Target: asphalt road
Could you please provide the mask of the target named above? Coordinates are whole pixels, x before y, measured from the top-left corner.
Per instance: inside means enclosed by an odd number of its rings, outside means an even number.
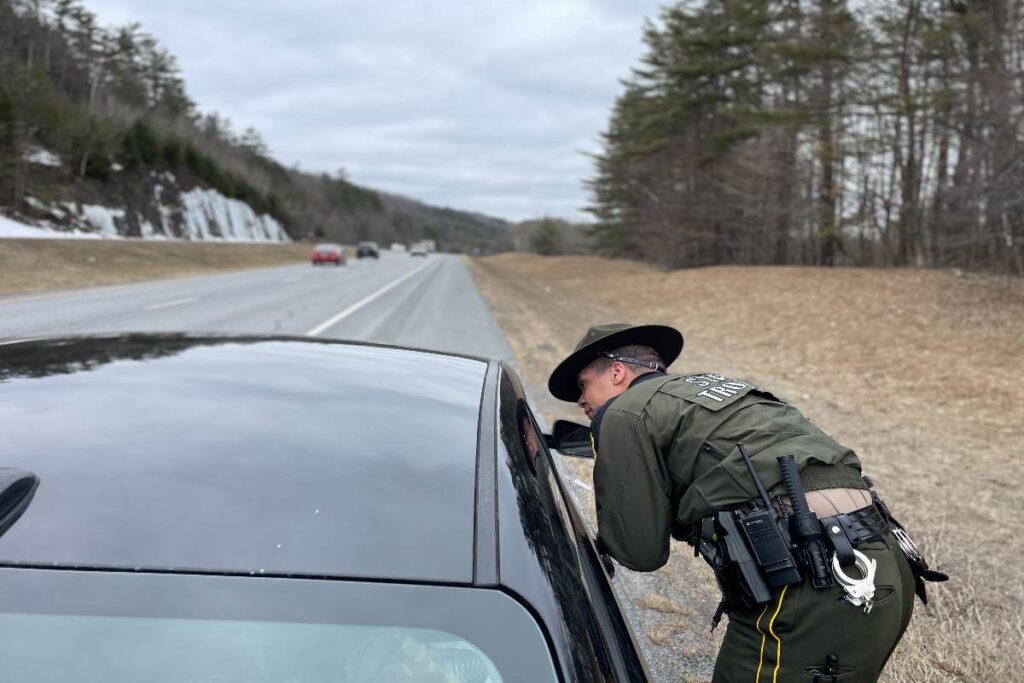
[[[344,267],[300,265],[26,296],[0,297],[0,338],[21,338],[47,335],[133,332],[207,332],[311,336],[368,341],[512,360],[512,353],[461,257],[437,253],[423,258],[384,253],[381,259],[351,259]]]

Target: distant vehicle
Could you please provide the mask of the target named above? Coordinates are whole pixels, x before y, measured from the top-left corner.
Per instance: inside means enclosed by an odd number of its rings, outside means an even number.
[[[427,250],[429,252],[436,252],[437,250],[436,241],[432,239],[426,239],[421,241],[421,242]]]
[[[392,252],[399,253],[404,253],[407,249],[405,244],[395,242],[397,243],[392,243],[390,248]]]
[[[346,264],[346,258],[344,248],[340,245],[332,243],[323,243],[315,246],[311,253],[311,261],[314,266],[333,263],[336,267]]]
[[[375,242],[369,241],[364,241],[358,243],[357,250],[357,258],[367,258],[371,257],[379,260],[379,247]]]
[[[410,250],[410,256],[421,256],[426,257],[428,254],[428,250],[425,244],[419,243],[415,243]]]
[[[541,433],[514,369],[500,361],[373,345],[305,339],[138,335],[36,339],[0,345],[0,648],[4,680],[22,683],[62,682],[299,681],[306,683],[428,683],[646,683],[650,678],[596,546],[557,471],[553,448],[575,443],[573,455],[593,454],[588,430]]]

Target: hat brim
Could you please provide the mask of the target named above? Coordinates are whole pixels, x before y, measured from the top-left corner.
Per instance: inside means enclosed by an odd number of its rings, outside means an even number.
[[[674,328],[660,325],[643,325],[625,329],[608,335],[572,353],[555,368],[548,381],[548,387],[551,394],[561,400],[576,403],[582,393],[578,384],[578,375],[583,369],[597,358],[598,354],[626,346],[639,345],[652,347],[664,361],[667,367],[673,363],[682,351],[684,340],[682,334]]]

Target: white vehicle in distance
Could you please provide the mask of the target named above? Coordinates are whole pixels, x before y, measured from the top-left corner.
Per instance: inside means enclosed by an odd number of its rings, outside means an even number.
[[[428,254],[428,249],[426,245],[422,243],[414,243],[409,252],[411,256],[421,256],[426,257]]]
[[[391,244],[390,250],[395,253],[403,253],[407,251],[406,245],[396,242]]]

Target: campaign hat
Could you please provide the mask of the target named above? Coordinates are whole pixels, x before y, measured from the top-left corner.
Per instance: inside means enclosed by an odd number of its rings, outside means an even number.
[[[633,325],[622,322],[591,326],[571,354],[561,361],[551,374],[548,383],[549,390],[556,398],[571,402],[578,402],[581,392],[577,382],[579,373],[602,354],[627,346],[639,345],[652,347],[668,367],[681,353],[684,343],[683,335],[675,328],[663,325]]]

